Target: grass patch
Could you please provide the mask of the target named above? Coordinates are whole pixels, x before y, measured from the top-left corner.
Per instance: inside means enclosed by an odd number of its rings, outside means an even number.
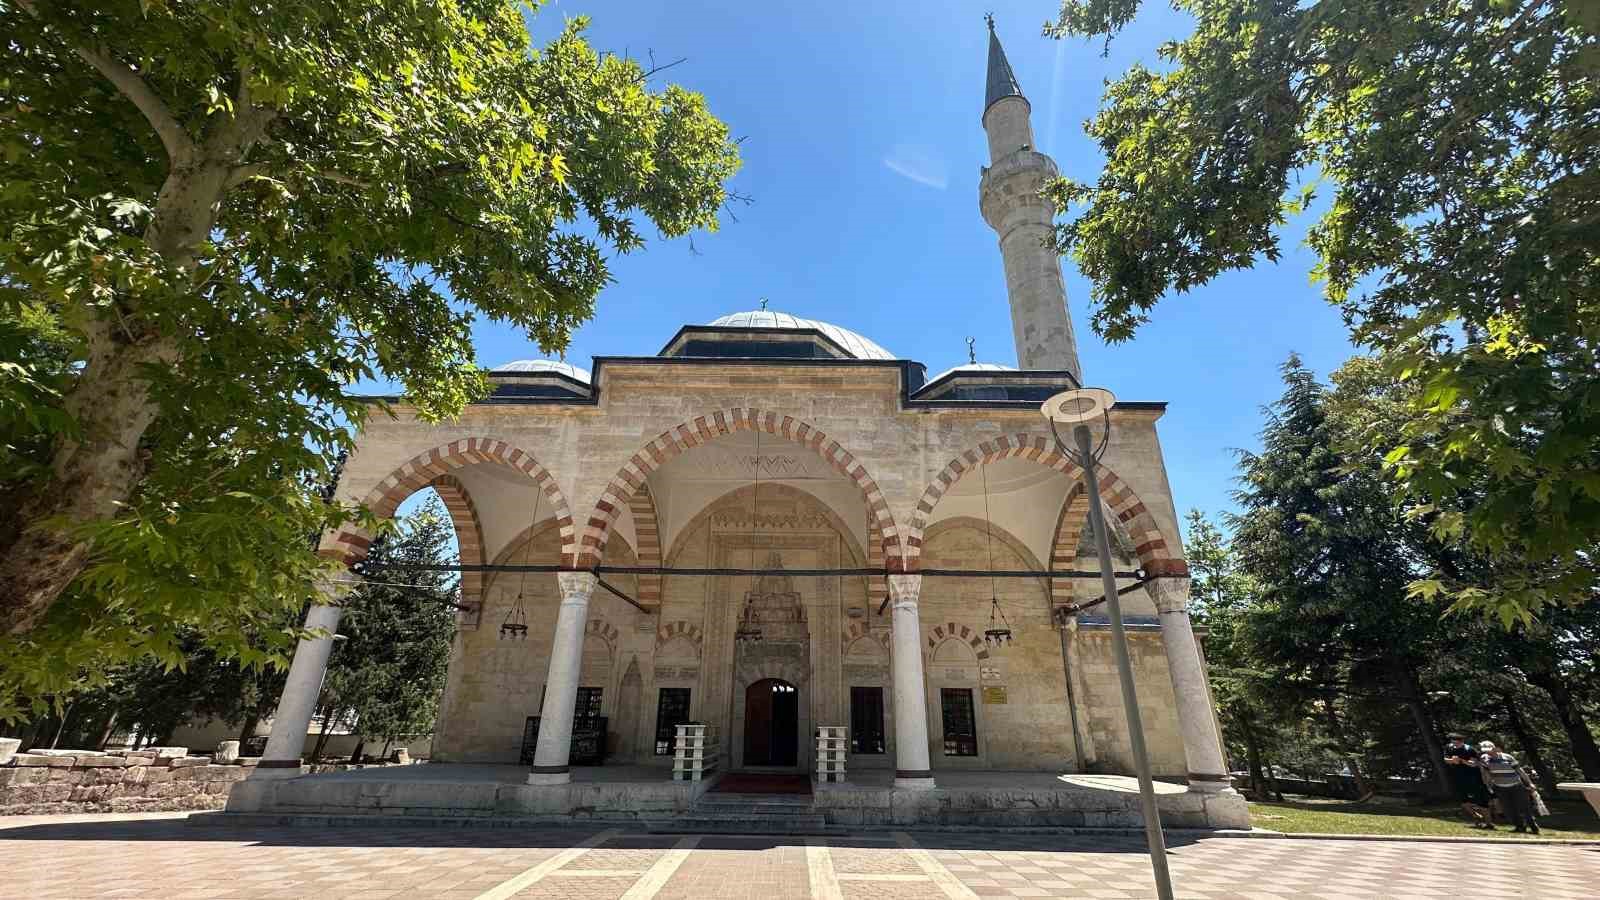
[[[1286,795],[1285,802],[1253,802],[1249,804],[1253,825],[1258,828],[1300,834],[1359,834],[1475,837],[1496,836],[1505,839],[1525,839],[1502,823],[1492,832],[1472,828],[1459,805],[1448,803],[1421,803],[1400,798],[1379,797],[1363,802]],[[1600,819],[1585,802],[1551,801],[1546,798],[1553,815],[1539,819],[1543,838],[1600,839]]]

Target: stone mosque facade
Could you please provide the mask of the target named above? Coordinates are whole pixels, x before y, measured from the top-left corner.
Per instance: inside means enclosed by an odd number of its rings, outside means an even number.
[[[1020,367],[973,363],[927,377],[925,367],[843,327],[761,308],[682,328],[654,357],[597,356],[590,370],[539,359],[494,368],[492,394],[446,424],[374,415],[344,469],[339,495],[388,516],[415,491],[436,490],[453,516],[463,564],[536,568],[465,572],[462,602],[434,744],[433,763],[525,763],[530,785],[562,785],[583,765],[650,767],[669,779],[674,726],[691,721],[714,726],[727,771],[813,772],[815,727],[849,727],[848,772],[892,777],[895,790],[927,790],[961,770],[1128,774],[1134,771],[1106,617],[1098,578],[1050,576],[1070,569],[1098,572],[1080,469],[1058,451],[1039,406],[1048,396],[1083,385],[1058,257],[1043,246],[1053,215],[1036,191],[1057,167],[1035,148],[1029,106],[991,29],[984,114],[990,157],[979,184],[980,213],[997,234]],[[1109,443],[1098,476],[1120,570],[1154,577],[1122,598],[1153,770],[1198,792],[1231,793],[1199,647],[1189,622],[1187,569],[1157,429],[1164,403],[1122,400],[1109,409]],[[302,641],[262,767],[296,766],[330,644],[326,638]],[[371,536],[350,529],[324,539],[323,552],[353,565],[365,557]],[[759,572],[750,575],[604,571],[605,566]],[[307,624],[337,631],[338,606],[313,606]],[[1003,619],[1013,639],[990,644],[984,633]],[[524,623],[525,638],[506,638],[502,625]],[[990,579],[989,570],[1041,574]]]

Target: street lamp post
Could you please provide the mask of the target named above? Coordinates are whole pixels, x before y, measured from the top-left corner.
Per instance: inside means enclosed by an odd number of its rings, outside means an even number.
[[[1112,563],[1110,538],[1102,507],[1096,470],[1097,458],[1103,454],[1110,430],[1109,409],[1114,402],[1113,394],[1103,389],[1080,389],[1057,394],[1043,404],[1042,413],[1049,422],[1058,450],[1082,468],[1092,530],[1095,535],[1103,589],[1113,636],[1112,644],[1119,675],[1122,697],[1139,785],[1148,846],[1158,898],[1171,900],[1173,893],[1162,831],[1128,649],[1126,635]],[[1098,449],[1088,424],[1096,418],[1103,419],[1106,432]],[[1076,448],[1068,447],[1057,430],[1057,423],[1071,425]]]

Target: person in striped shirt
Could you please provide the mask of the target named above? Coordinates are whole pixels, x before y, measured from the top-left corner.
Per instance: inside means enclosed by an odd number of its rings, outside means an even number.
[[[1480,745],[1479,769],[1485,782],[1492,790],[1496,799],[1500,800],[1504,815],[1514,826],[1514,832],[1539,834],[1540,830],[1534,817],[1533,808],[1527,777],[1514,757],[1498,749],[1493,742],[1483,741]]]

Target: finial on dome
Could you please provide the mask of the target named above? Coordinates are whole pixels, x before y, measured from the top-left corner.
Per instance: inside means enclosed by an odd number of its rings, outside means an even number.
[[[966,338],[969,354],[969,363],[977,363],[975,351],[975,337],[969,337]]]
[[[995,29],[995,20],[992,11],[985,13],[984,18],[990,31],[993,32]]]
[[[766,297],[762,297],[759,302],[761,310],[765,311],[768,307],[768,300]]]

